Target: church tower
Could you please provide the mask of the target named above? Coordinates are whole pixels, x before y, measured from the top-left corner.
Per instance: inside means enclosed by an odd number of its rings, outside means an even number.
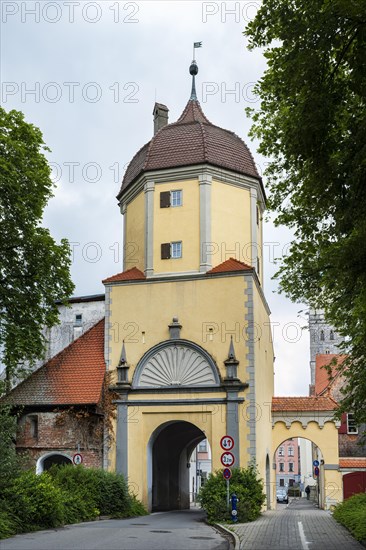
[[[225,434],[234,438],[234,466],[247,466],[252,459],[258,464],[260,475],[270,484],[271,429],[270,414],[273,391],[273,352],[269,327],[269,310],[262,289],[262,214],[265,207],[265,193],[250,151],[238,135],[210,123],[197,100],[195,84],[198,69],[194,60],[190,67],[192,90],[187,104],[178,120],[168,124],[168,107],[157,102],[154,107],[154,136],[135,155],[128,166],[117,198],[123,215],[125,259],[122,272],[106,279],[106,324],[105,359],[112,378],[112,389],[118,395],[115,440],[109,452],[108,467],[126,475],[150,510],[189,508],[189,467],[191,453],[198,443],[207,438],[212,449],[212,470],[222,467],[220,441]]]

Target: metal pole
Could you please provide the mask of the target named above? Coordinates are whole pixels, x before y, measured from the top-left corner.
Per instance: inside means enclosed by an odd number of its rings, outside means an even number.
[[[230,480],[228,479],[226,480],[227,490],[227,511],[231,510],[230,509]]]

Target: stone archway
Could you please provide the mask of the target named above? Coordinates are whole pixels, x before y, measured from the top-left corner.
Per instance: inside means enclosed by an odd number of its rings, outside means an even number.
[[[272,453],[274,458],[277,448],[285,441],[292,438],[307,439],[319,449],[322,458],[319,465],[319,507],[327,509],[343,500],[342,493],[342,481],[339,469],[338,436],[337,424],[327,417],[318,419],[316,422],[311,418],[306,418],[306,412],[304,412],[300,421],[296,417],[291,419],[289,414],[286,419],[281,415],[277,414],[273,414],[272,448]],[[301,415],[297,410],[297,416]]]
[[[59,452],[54,452],[45,454],[37,460],[36,467],[36,473],[39,474],[49,469],[54,465],[72,465],[72,459],[67,455],[63,453]]]
[[[186,421],[171,421],[161,425],[152,433],[148,446],[148,484],[149,508],[153,511],[161,511],[183,509],[189,509],[190,505],[189,491],[190,459],[193,450],[206,436],[196,425]]]

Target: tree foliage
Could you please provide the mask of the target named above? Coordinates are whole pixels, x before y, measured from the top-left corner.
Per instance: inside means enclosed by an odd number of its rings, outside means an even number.
[[[268,64],[266,71],[255,87],[261,102],[259,110],[251,113],[253,118],[252,135],[260,140],[259,151],[271,159],[266,173],[270,189],[269,208],[276,213],[275,222],[295,229],[295,238],[276,275],[280,281],[280,290],[295,301],[305,301],[317,308],[324,308],[326,318],[345,338],[344,350],[350,354],[344,365],[346,380],[341,410],[354,411],[359,422],[366,420],[366,180],[366,0],[263,0],[255,18],[248,26],[245,33],[249,40],[249,48],[263,47]]]
[[[50,175],[51,171],[43,152],[50,150],[45,146],[40,130],[31,124],[25,122],[23,114],[13,110],[8,113],[0,107],[0,226],[0,360],[6,367],[8,380],[15,375],[19,375],[20,365],[26,361],[31,363],[36,359],[41,357],[44,349],[44,337],[41,330],[43,326],[49,327],[58,322],[58,312],[55,300],[64,301],[71,295],[74,287],[70,278],[70,250],[66,240],[62,240],[60,244],[56,244],[48,230],[41,225],[44,208],[52,195],[53,185]]]

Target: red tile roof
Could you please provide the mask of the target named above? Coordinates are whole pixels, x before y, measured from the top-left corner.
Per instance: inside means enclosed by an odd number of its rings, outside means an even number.
[[[334,377],[338,374],[337,365],[341,365],[346,356],[337,354],[316,354],[315,379],[315,394],[319,395],[328,387],[331,382],[329,378],[328,371],[326,367],[333,359],[337,359],[337,364],[330,366],[331,372],[331,376]]]
[[[253,269],[252,267],[234,258],[230,258],[207,272],[206,274],[224,273],[228,272],[239,271],[249,271]]]
[[[140,280],[145,280],[146,278],[143,272],[138,269],[139,268],[134,267],[132,268],[120,273],[103,280],[102,282],[105,283],[117,282],[121,281]]]
[[[235,133],[213,125],[205,116],[198,101],[194,100],[189,100],[180,118],[174,123],[165,125],[154,136],[149,143],[145,144],[135,155],[128,166],[117,198],[120,199],[126,190],[141,173],[151,170],[156,170],[201,164],[206,163],[225,168],[232,171],[250,176],[260,180],[253,158],[246,144]]]
[[[5,400],[15,405],[72,405],[99,404],[106,369],[104,359],[104,318],[95,325],[53,358],[13,389]]]
[[[366,468],[366,458],[361,457],[359,458],[340,458],[339,461],[339,466],[342,468]]]
[[[335,410],[337,407],[337,403],[330,397],[272,397],[272,412],[289,411],[318,411],[322,410],[326,411]]]

